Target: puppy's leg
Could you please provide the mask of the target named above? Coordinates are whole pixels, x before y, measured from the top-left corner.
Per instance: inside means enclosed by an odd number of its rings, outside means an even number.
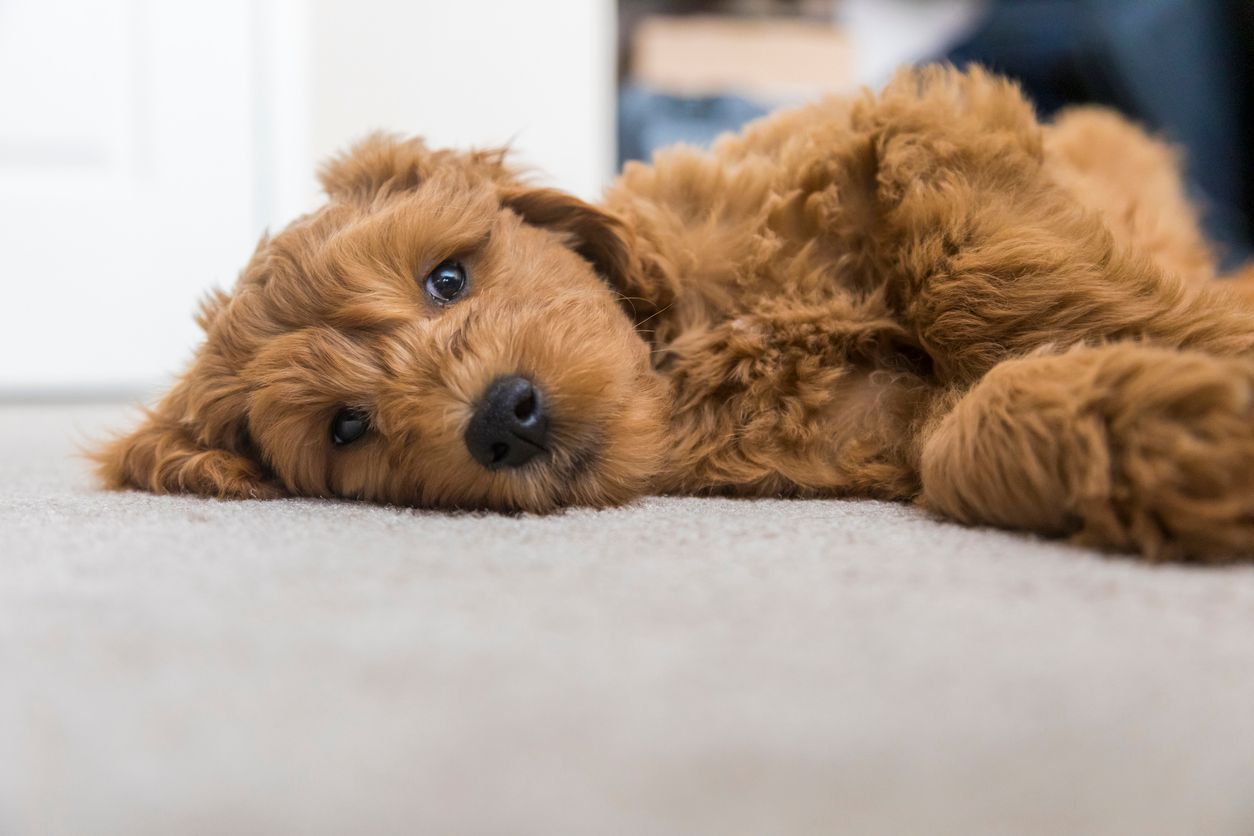
[[[967,392],[925,435],[921,461],[922,503],[961,522],[1031,530],[1107,549],[1139,551],[1153,559],[1215,559],[1254,554],[1254,360],[1223,358],[1133,344],[1114,344],[1005,361]]]
[[[1117,243],[1151,259],[1158,268],[1191,283],[1217,279],[1215,258],[1202,232],[1196,207],[1189,201],[1178,154],[1170,145],[1148,134],[1113,111],[1095,107],[1069,108],[1044,130],[1045,165],[1053,179],[1069,191],[1077,201],[1098,211]],[[1219,287],[1235,296],[1244,305],[1254,304],[1254,262],[1220,278]]]
[[[1081,204],[1097,211],[1118,244],[1132,249],[1152,260],[1160,269],[1188,281],[1208,281],[1215,277],[1214,258],[1200,228],[1197,211],[1188,198],[1177,151],[1113,111],[1096,107],[1077,107],[1063,112],[1053,123],[1044,127],[1045,166],[1048,174]]]
[[[1212,282],[1186,282],[1112,234],[1097,211],[1086,206],[1051,176],[1040,130],[1026,101],[1010,83],[983,73],[934,70],[899,77],[879,99],[855,113],[855,127],[868,131],[874,175],[860,181],[874,190],[873,209],[860,216],[895,307],[934,361],[937,374],[945,382],[966,386],[1003,360],[1028,353],[1044,345],[1142,338],[1162,345],[1230,355],[1254,352],[1254,318]]]

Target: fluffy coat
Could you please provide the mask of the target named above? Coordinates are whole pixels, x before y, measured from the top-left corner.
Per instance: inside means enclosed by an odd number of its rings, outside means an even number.
[[[232,293],[212,294],[199,318],[207,336],[191,367],[137,430],[106,445],[96,456],[105,484],[227,497],[337,496],[389,503],[544,512],[569,504],[613,505],[647,492],[876,497],[915,502],[961,522],[1023,529],[1156,558],[1224,559],[1254,553],[1254,324],[1246,299],[1251,278],[1220,283],[1170,149],[1110,112],[1079,108],[1044,126],[1013,83],[981,71],[934,67],[904,71],[880,94],[824,101],[768,117],[703,152],[679,146],[626,169],[598,207],[524,182],[499,153],[431,151],[419,140],[374,135],[323,167],[328,204],[261,243]],[[488,471],[469,457],[461,438],[482,391],[502,374],[524,374],[543,390],[553,409],[552,442],[543,458],[518,470]],[[421,282],[434,265],[454,256],[467,266],[471,289],[456,305],[433,305]],[[369,415],[369,436],[345,448],[332,444],[328,424],[346,405]]]

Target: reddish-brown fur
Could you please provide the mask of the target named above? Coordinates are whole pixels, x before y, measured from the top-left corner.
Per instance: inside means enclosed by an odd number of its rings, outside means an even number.
[[[611,505],[647,492],[876,497],[915,501],[961,522],[1025,529],[1157,558],[1219,559],[1254,553],[1254,319],[1246,305],[1254,277],[1220,283],[1169,149],[1109,112],[1082,108],[1041,126],[1015,85],[982,71],[905,70],[879,95],[825,101],[764,119],[706,153],[680,146],[628,167],[598,207],[522,182],[497,154],[430,151],[419,141],[373,136],[323,168],[329,204],[261,243],[232,293],[212,295],[200,316],[207,336],[191,367],[136,431],[107,445],[97,457],[106,484],[227,497],[342,496],[389,503],[546,511],[568,504]],[[530,376],[552,402],[549,455],[520,469],[489,472],[470,457],[461,439],[478,396],[497,375]],[[423,294],[423,278],[436,263],[456,255],[472,274],[468,298],[442,309]],[[332,445],[328,423],[346,405],[369,412],[369,436],[342,449]]]

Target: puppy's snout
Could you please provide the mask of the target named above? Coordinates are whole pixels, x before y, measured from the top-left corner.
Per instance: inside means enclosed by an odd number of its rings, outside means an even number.
[[[518,375],[500,377],[489,385],[480,400],[465,433],[464,440],[469,452],[483,466],[490,469],[513,468],[522,466],[544,451],[547,437],[548,417],[542,393],[532,382]]]

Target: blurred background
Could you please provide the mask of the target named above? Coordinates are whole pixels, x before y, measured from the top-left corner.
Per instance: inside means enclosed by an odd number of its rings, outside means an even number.
[[[1183,147],[1190,183],[1226,265],[1250,258],[1254,201],[1251,64],[1254,0],[638,0],[467,0],[405,3],[376,0],[222,0],[211,4],[147,0],[0,0],[0,399],[148,397],[187,361],[197,336],[190,314],[207,287],[230,285],[264,229],[275,229],[318,204],[315,162],[375,127],[424,135],[436,145],[509,145],[549,182],[593,200],[622,164],[678,140],[701,144],[781,105],[883,84],[899,64],[929,61],[980,62],[1020,79],[1045,116],[1070,103],[1099,102],[1118,108]]]

